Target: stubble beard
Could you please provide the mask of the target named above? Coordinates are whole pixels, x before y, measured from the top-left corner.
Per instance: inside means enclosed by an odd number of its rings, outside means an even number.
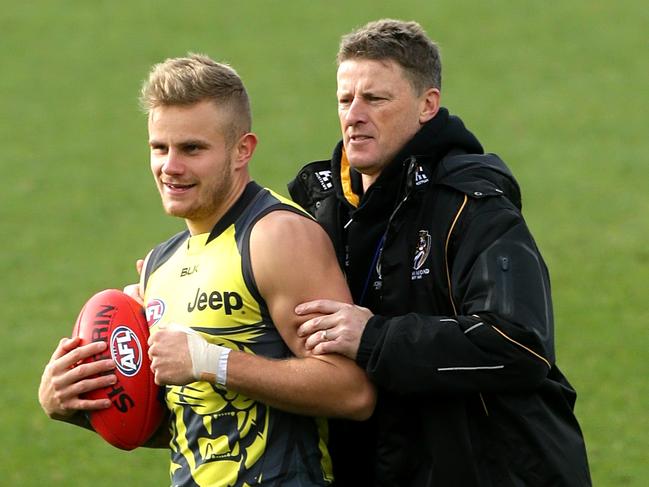
[[[176,208],[169,206],[163,204],[165,211],[168,215],[188,220],[197,221],[207,219],[217,212],[227,198],[229,188],[232,186],[233,178],[231,172],[231,160],[228,160],[218,177],[214,179],[214,183],[208,188],[202,187],[203,191],[192,204],[185,208]]]

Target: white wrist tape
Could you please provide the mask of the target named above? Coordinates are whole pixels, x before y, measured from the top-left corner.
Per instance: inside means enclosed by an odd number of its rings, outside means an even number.
[[[218,384],[222,386],[226,386],[228,357],[231,350],[229,348],[209,343],[196,331],[188,327],[176,324],[171,324],[170,328],[187,334],[187,341],[192,363],[192,369],[193,375],[196,380],[202,380]]]

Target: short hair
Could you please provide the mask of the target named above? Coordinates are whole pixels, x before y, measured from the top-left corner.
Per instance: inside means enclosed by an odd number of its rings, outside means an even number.
[[[210,99],[220,106],[224,105],[232,111],[232,125],[233,134],[250,132],[252,120],[249,97],[241,79],[235,70],[227,64],[217,62],[202,54],[189,53],[186,57],[170,58],[152,67],[147,80],[143,82],[140,98],[140,103],[144,111],[148,114],[155,108],[160,106],[189,105]]]
[[[381,19],[367,24],[342,37],[337,57],[338,65],[347,60],[358,58],[380,61],[385,60],[393,60],[402,67],[416,92],[421,93],[430,88],[436,88],[441,90],[441,59],[438,45],[430,39],[422,27],[417,22],[388,19]]]

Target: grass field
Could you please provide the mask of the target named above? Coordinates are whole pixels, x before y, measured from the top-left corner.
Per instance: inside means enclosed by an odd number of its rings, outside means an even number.
[[[211,2],[207,1],[7,1],[0,15],[0,162],[4,183],[0,208],[2,235],[0,311],[0,342],[2,349],[0,420],[2,486],[113,486],[117,480],[140,486],[167,486],[167,452],[139,450],[128,453],[115,450],[88,432],[48,420],[38,406],[37,389],[42,369],[60,336],[68,335],[82,302],[96,290],[121,286],[135,279],[133,261],[183,224],[163,216],[148,170],[145,118],[137,109],[138,88],[152,63],[194,50],[234,64],[246,82],[253,100],[254,124],[261,141],[251,170],[259,181],[285,194],[285,183],[303,162],[327,156],[338,137],[334,91],[334,57],[340,35],[367,21],[384,16],[418,20],[441,45],[444,59],[444,104],[463,118],[489,151],[498,153],[509,163],[523,188],[524,212],[550,268],[553,280],[558,362],[579,393],[577,413],[585,433],[594,483],[599,486],[645,486],[649,477],[649,314],[646,295],[649,278],[649,172],[647,168],[649,116],[646,58],[649,11],[641,0],[552,2],[368,0]]]

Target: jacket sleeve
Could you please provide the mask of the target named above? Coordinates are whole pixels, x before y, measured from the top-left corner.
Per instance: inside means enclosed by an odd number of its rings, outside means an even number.
[[[377,385],[401,394],[459,393],[508,391],[513,392],[535,389],[546,377],[554,363],[553,322],[549,280],[547,270],[521,214],[515,207],[501,204],[495,197],[491,202],[474,203],[477,207],[462,225],[449,267],[450,296],[454,313],[448,316],[436,316],[414,313],[391,317],[375,315],[368,323],[362,337],[357,359]]]

